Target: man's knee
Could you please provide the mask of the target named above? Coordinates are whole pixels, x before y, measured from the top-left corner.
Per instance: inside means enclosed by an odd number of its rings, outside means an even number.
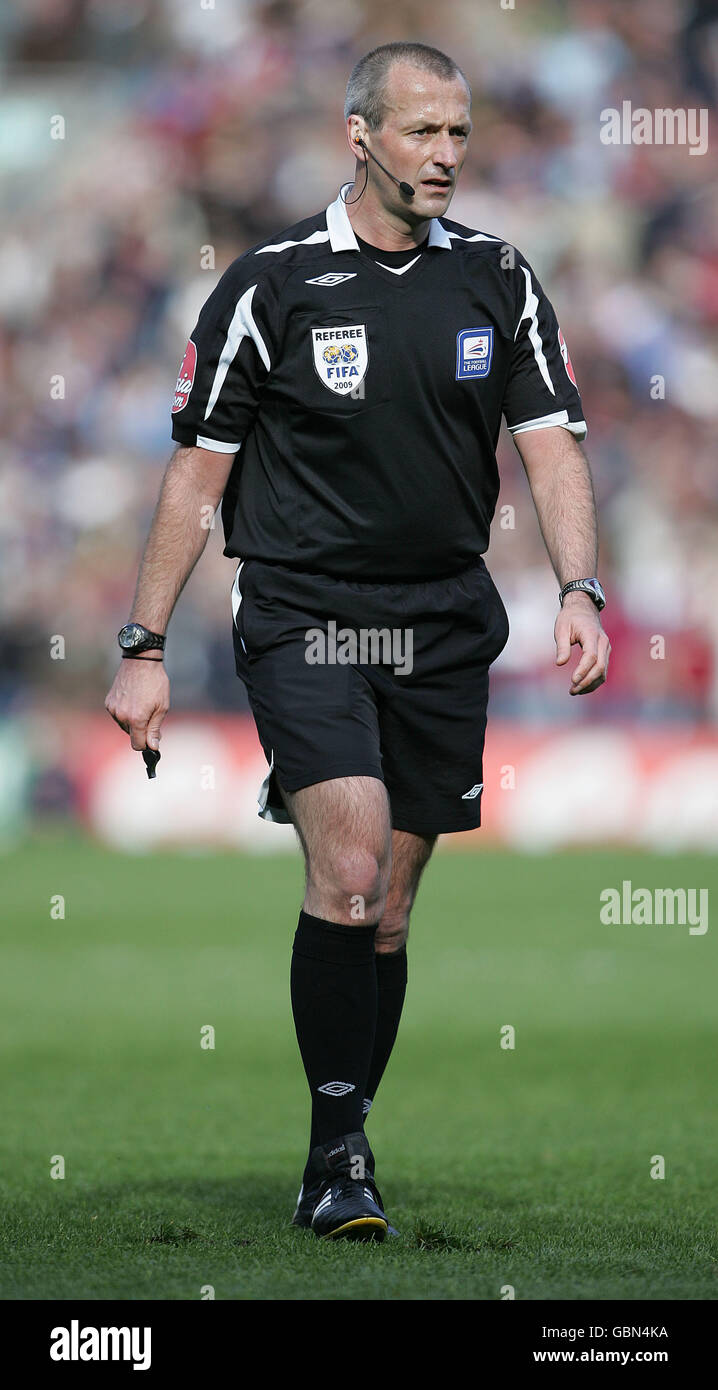
[[[379,920],[385,904],[390,865],[385,855],[366,849],[352,849],[336,854],[320,866],[309,865],[309,882],[312,889],[334,905],[332,910],[341,920],[370,924]]]
[[[386,900],[375,937],[375,949],[378,954],[395,954],[401,951],[406,944],[409,930],[409,920],[422,872],[432,852],[437,837],[415,837],[396,830],[393,834],[393,869]]]

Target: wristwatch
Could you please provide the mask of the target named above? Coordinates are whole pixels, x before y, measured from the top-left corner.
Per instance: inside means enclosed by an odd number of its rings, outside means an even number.
[[[598,579],[593,577],[568,582],[561,590],[559,596],[561,608],[563,606],[564,598],[571,591],[585,592],[594,602],[599,612],[605,607],[606,603],[605,593]]]
[[[118,640],[123,656],[133,655],[152,650],[164,651],[166,636],[154,633],[139,623],[128,623],[118,632]]]

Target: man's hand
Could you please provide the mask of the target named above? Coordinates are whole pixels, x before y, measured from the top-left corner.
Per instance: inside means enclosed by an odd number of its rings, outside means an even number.
[[[567,428],[556,427],[530,429],[515,435],[515,442],[524,464],[543,537],[557,578],[581,575],[596,575],[598,550],[595,501],[589,463],[580,445]],[[611,644],[602,629],[597,608],[589,596],[575,590],[568,593],[557,617],[554,632],[557,649],[556,665],[562,666],[569,661],[572,643],[578,643],[582,649],[582,656],[572,676],[570,695],[586,694],[598,688],[606,679]]]
[[[564,665],[569,659],[572,644],[577,643],[582,647],[582,656],[573,674],[569,693],[573,696],[588,693],[596,689],[606,680],[610,650],[609,640],[602,628],[598,610],[589,596],[574,593],[567,595],[557,617],[554,632],[557,650],[556,665]]]
[[[129,734],[133,750],[140,751],[146,747],[157,750],[161,736],[160,727],[170,705],[170,690],[168,677],[163,662],[158,660],[155,652],[147,658],[122,660],[114,681],[105,701],[105,708],[118,725]]]
[[[142,560],[130,621],[138,621],[154,632],[165,633],[176,601],[207,543],[211,519],[223,495],[234,460],[235,455],[196,447],[178,446],[165,472],[160,495]],[[158,750],[161,724],[169,708],[169,680],[156,650],[129,660],[123,659],[105,703],[105,708],[124,731],[130,735],[132,748],[140,752],[146,747]]]

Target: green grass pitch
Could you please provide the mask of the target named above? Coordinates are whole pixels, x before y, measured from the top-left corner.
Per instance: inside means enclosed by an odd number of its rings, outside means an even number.
[[[125,858],[76,837],[42,840],[5,855],[0,1013],[4,1078],[0,1129],[2,1208],[0,1296],[11,1299],[201,1299],[210,1285],[217,1299],[502,1299],[511,1285],[517,1299],[714,1299],[718,1293],[715,1197],[716,926],[700,937],[679,926],[604,926],[599,920],[599,892],[629,878],[636,887],[716,887],[716,865],[705,856],[660,857],[618,850],[530,857],[503,852],[437,853],[425,874],[411,924],[409,992],[398,1043],[366,1128],[378,1158],[377,1179],[401,1238],[376,1246],[321,1242],[288,1226],[305,1156],[308,1098],[289,1009],[289,953],[304,884],[300,858],[170,853]],[[65,896],[65,920],[49,915],[54,894]],[[499,1046],[505,1024],[516,1028],[514,1050]],[[215,1028],[214,1050],[199,1046],[204,1025]],[[51,1159],[64,1157],[65,1179],[51,1179]],[[655,1155],[665,1158],[665,1178],[650,1177]]]

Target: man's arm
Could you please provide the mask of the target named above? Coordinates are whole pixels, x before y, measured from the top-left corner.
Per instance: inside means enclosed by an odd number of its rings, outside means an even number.
[[[174,453],[166,470],[140,568],[130,619],[156,632],[165,633],[177,599],[207,543],[211,519],[223,495],[235,455],[195,447],[180,447]],[[169,707],[169,683],[163,663],[156,652],[148,652],[133,660],[122,660],[104,705],[112,717],[130,735],[132,748],[158,748],[161,724]]]
[[[598,549],[595,499],[589,465],[584,451],[569,431],[560,426],[516,433],[514,439],[527,475],[543,538],[561,589],[569,580],[591,577],[596,574]],[[598,611],[588,595],[572,591],[566,597],[557,617],[554,632],[557,649],[556,665],[563,665],[569,660],[571,644],[578,643],[582,649],[582,656],[572,676],[570,695],[588,693],[605,682],[611,645],[602,629]]]

